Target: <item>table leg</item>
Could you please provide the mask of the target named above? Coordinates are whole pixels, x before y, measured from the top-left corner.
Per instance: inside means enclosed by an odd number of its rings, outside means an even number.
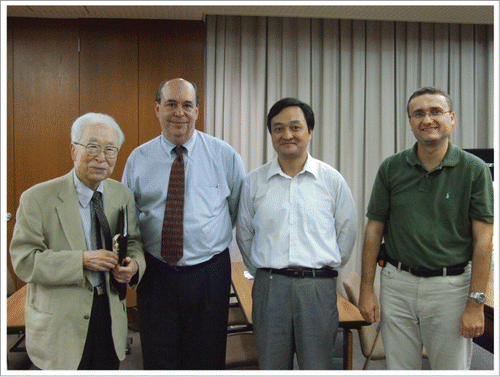
[[[346,370],[352,370],[353,364],[353,335],[350,329],[344,328],[343,331],[344,332],[343,339],[343,369]]]

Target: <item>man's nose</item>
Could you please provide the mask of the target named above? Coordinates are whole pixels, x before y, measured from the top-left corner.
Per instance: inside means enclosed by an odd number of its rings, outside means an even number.
[[[293,134],[289,128],[285,128],[283,134],[283,138],[288,139],[293,138]]]
[[[423,123],[428,124],[433,122],[434,120],[430,115],[430,113],[428,112],[426,112],[422,120]]]
[[[101,149],[99,153],[95,156],[94,155],[94,159],[95,159],[99,161],[105,161],[106,159],[105,152],[104,154],[104,149]]]
[[[174,111],[175,115],[182,116],[184,112],[184,110],[182,104],[178,104],[180,105],[176,106]]]

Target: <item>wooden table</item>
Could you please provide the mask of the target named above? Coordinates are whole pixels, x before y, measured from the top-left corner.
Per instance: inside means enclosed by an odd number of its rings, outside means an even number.
[[[27,292],[27,285],[24,285],[7,299],[7,334],[23,334],[10,350],[12,352],[25,352],[25,347],[19,347],[25,338],[24,332],[25,330],[25,308]]]
[[[343,359],[344,369],[352,369],[352,358],[353,340],[352,329],[358,329],[362,326],[370,324],[365,321],[357,308],[341,295],[337,293],[337,303],[339,314],[340,327],[344,328],[344,338]],[[248,323],[252,324],[252,300],[251,291],[252,293],[253,280],[244,277],[244,272],[246,269],[243,262],[232,262],[232,282],[234,290],[242,308],[246,319]]]
[[[27,293],[27,284],[25,284],[7,299],[7,334],[22,334],[22,336],[10,350],[12,352],[20,352],[25,351],[25,348],[19,346],[25,338],[24,334],[25,330],[25,309]],[[136,304],[136,300],[135,291],[131,291],[130,287],[127,291],[127,310],[131,310]],[[134,325],[138,327],[139,324],[131,323],[131,316],[129,316],[129,326]]]

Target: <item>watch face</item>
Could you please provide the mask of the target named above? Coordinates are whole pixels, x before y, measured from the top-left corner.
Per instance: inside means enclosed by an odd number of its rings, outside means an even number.
[[[469,295],[470,297],[474,299],[480,304],[484,304],[486,300],[486,295],[483,293],[477,293],[471,292]]]
[[[484,293],[479,293],[477,296],[477,301],[482,304],[483,303],[486,301],[486,297]]]

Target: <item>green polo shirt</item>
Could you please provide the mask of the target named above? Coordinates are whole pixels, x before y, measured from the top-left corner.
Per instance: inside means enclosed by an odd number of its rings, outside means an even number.
[[[384,238],[388,255],[406,265],[434,269],[453,265],[471,260],[472,254],[472,243],[471,220],[474,219],[493,224],[494,215],[493,204],[493,187],[490,171],[485,162],[477,157],[456,147],[450,143],[443,162],[431,172],[427,171],[417,157],[417,144],[412,148],[391,156],[381,164],[374,184],[367,212],[368,219],[386,222]]]

